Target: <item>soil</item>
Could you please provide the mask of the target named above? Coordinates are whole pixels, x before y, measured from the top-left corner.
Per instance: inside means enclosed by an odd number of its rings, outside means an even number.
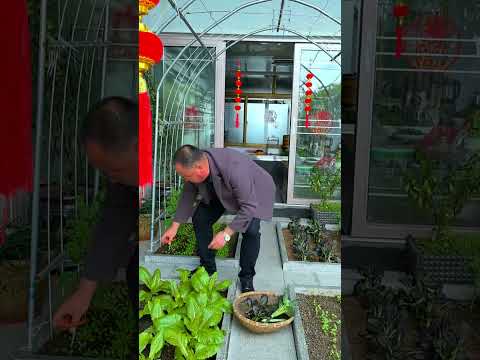
[[[295,253],[293,249],[293,235],[288,228],[283,228],[283,233],[288,259],[291,261],[302,261],[302,259],[298,258]],[[336,254],[340,259],[341,251],[341,237],[335,232],[330,232],[326,232],[330,237],[337,236],[336,242],[337,240],[337,249]],[[319,256],[315,256],[309,261],[314,262],[321,262]],[[315,250],[315,244],[311,242],[310,249],[314,252]]]
[[[366,312],[361,305],[359,300],[353,296],[342,296],[342,304],[344,327],[347,331],[347,337],[349,344],[349,349],[352,356],[352,360],[361,360],[366,359],[367,353],[367,346],[366,342],[359,334],[366,332],[366,326],[367,316]]]
[[[297,299],[304,329],[310,360],[327,360],[331,359],[330,353],[331,347],[330,338],[321,332],[321,323],[320,318],[316,313],[315,308],[315,304],[320,305],[324,311],[325,310],[336,315],[339,320],[341,319],[341,305],[335,297],[328,297],[316,295],[309,295],[297,294]],[[341,352],[341,332],[339,328],[336,341],[337,351]]]
[[[229,252],[227,258],[235,258],[235,256],[238,240],[238,232],[231,237],[229,244],[229,247],[230,245]],[[168,252],[167,247],[161,247],[157,250],[156,254],[169,255],[180,255],[178,254],[173,254]],[[198,256],[198,251],[194,254],[191,255],[193,256]]]

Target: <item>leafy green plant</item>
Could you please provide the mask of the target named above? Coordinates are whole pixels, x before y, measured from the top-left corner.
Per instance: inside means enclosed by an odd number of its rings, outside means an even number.
[[[324,335],[329,338],[330,346],[330,350],[329,354],[331,359],[340,360],[340,352],[337,346],[337,336],[339,332],[341,324],[340,320],[335,314],[323,309],[320,304],[315,303],[314,304],[315,312],[319,319],[321,324],[321,329]]]
[[[210,277],[204,268],[200,267],[190,278],[190,271],[179,268],[180,280],[178,284],[173,280],[162,280],[159,268],[152,275],[145,267],[140,267],[139,272],[140,283],[145,287],[139,291],[140,308],[139,318],[148,320],[149,326],[139,334],[139,360],[153,360],[159,358],[166,343],[175,347],[175,359],[195,360],[206,359],[215,355],[221,347],[224,341],[224,333],[219,327],[223,314],[232,312],[232,304],[220,294],[230,286],[230,281],[217,282],[217,272]]]
[[[444,166],[445,174],[439,175],[436,169],[441,169],[442,162],[429,159],[425,154],[419,152],[417,156],[418,162],[417,168],[407,171],[404,176],[404,188],[410,199],[415,203],[417,207],[425,211],[433,217],[434,223],[432,240],[437,241],[440,250],[446,253],[450,253],[455,246],[451,236],[450,229],[451,224],[462,210],[466,202],[476,193],[480,192],[480,154],[475,154],[463,162],[453,165]]]
[[[411,275],[402,280],[402,284],[405,286],[405,290],[401,292],[401,296],[399,298],[399,305],[407,308],[407,310],[414,314],[415,318],[418,322],[420,327],[423,329],[429,329],[434,317],[434,305],[436,300],[440,297],[441,293],[440,289],[432,287],[426,285],[424,281],[416,281]]]
[[[466,359],[465,346],[465,339],[460,334],[457,328],[453,325],[453,321],[446,315],[435,321],[432,327],[432,331],[433,359],[444,360],[459,360]]]
[[[312,190],[320,199],[320,203],[314,206],[321,211],[336,212],[340,212],[339,206],[330,201],[335,193],[341,185],[341,167],[335,167],[324,169],[314,166],[311,171],[309,179],[310,186]]]
[[[382,286],[383,272],[378,270],[375,266],[368,266],[357,269],[362,278],[355,284],[354,289],[354,295],[363,298],[367,300],[368,304],[372,304],[376,302],[379,298],[378,294],[382,293],[385,289],[385,286]]]
[[[300,232],[294,235],[293,244],[293,251],[301,261],[307,261],[311,260],[314,254],[311,248],[310,243],[310,238],[308,233],[304,232]]]
[[[67,238],[66,249],[67,253],[71,260],[76,263],[80,263],[86,255],[90,239],[91,232],[99,216],[101,208],[103,205],[105,193],[99,193],[91,204],[87,205],[84,199],[80,196],[77,200],[77,216],[71,219],[67,224],[65,232],[66,240]]]
[[[132,352],[136,350],[133,346],[137,346],[134,342],[137,334],[135,317],[128,299],[128,288],[125,283],[117,283],[98,287],[86,316],[87,323],[77,328],[76,337],[72,343],[72,335],[68,332],[63,332],[55,335],[39,352],[50,355],[96,358],[103,358],[123,360],[129,360]]]

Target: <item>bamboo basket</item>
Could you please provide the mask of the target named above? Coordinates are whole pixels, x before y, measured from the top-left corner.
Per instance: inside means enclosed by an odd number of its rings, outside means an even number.
[[[253,321],[247,318],[241,310],[240,305],[246,298],[257,299],[264,295],[268,296],[268,303],[271,304],[278,301],[279,295],[271,292],[261,292],[255,291],[241,294],[234,302],[233,307],[234,314],[241,324],[249,330],[255,333],[271,333],[279,330],[288,326],[293,322],[294,318],[292,317],[289,319],[281,322],[273,323],[261,323]]]

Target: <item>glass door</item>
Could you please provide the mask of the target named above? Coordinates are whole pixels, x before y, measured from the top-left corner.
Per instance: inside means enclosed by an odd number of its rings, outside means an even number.
[[[462,0],[451,2],[435,0],[429,1],[414,0],[409,2],[410,15],[405,21],[404,50],[400,57],[396,56],[395,22],[391,2],[376,1],[364,2],[363,19],[377,19],[363,24],[363,44],[360,68],[359,111],[357,142],[352,236],[389,238],[394,237],[403,238],[410,233],[421,235],[430,233],[433,218],[417,207],[406,191],[406,174],[419,171],[418,155],[424,156],[433,167],[437,181],[443,179],[451,166],[460,166],[471,156],[480,151],[480,42],[478,36],[480,32],[480,8],[475,0]],[[456,219],[456,225],[459,229],[480,228],[480,193],[471,198]]]
[[[317,201],[319,196],[311,190],[309,182],[310,174],[315,167],[323,171],[327,171],[334,167],[341,168],[341,134],[341,60],[340,53],[342,43],[338,40],[313,44],[295,44],[292,102],[292,118],[290,148],[289,175],[287,198],[289,204],[308,204]],[[308,122],[305,110],[305,103],[307,87],[306,82],[311,82],[312,98]],[[331,200],[340,200],[340,189],[338,189]],[[314,75],[311,79],[307,80],[307,74]]]

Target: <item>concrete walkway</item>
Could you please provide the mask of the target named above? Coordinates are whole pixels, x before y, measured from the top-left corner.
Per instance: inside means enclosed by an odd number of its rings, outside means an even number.
[[[295,360],[297,359],[292,328],[289,327],[273,334],[253,334],[246,329],[234,318],[232,326],[228,356],[228,360]],[[261,246],[259,258],[257,262],[256,270],[257,274],[254,280],[254,285],[256,290],[263,290],[272,291],[281,294],[287,291],[285,283],[281,264],[280,255],[275,232],[275,222],[262,222],[261,227]]]

